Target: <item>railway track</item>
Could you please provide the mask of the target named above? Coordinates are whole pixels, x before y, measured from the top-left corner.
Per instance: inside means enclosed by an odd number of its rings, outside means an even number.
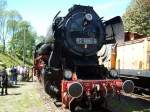
[[[49,95],[45,93],[44,89],[41,84],[37,83],[37,89],[40,94],[41,99],[43,100],[45,105],[47,108],[48,112],[72,112],[70,110],[62,108],[62,106],[56,106],[54,102],[55,102],[55,100],[49,96]],[[102,107],[99,108],[101,109],[89,111],[87,109],[80,111],[77,112],[112,112],[112,111],[106,108]]]
[[[141,95],[133,93],[131,94],[121,93],[125,96],[126,96],[134,98],[139,98],[143,100],[148,101],[150,102],[150,95],[143,94]]]

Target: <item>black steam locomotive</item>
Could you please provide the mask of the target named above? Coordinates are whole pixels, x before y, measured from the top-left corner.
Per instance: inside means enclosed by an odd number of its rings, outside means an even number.
[[[58,17],[59,12],[54,18],[51,31],[51,35],[48,35],[44,42],[37,45],[35,52],[34,67],[34,74],[44,83],[45,91],[53,97],[62,102],[64,106],[72,110],[75,110],[75,107],[79,106],[83,107],[87,107],[91,110],[94,104],[99,104],[103,102],[105,98],[109,94],[115,95],[119,95],[123,84],[121,80],[108,79],[111,75],[110,71],[103,65],[99,65],[97,53],[101,48],[105,44],[115,43],[123,40],[123,27],[121,18],[118,16],[114,18],[104,22],[95,12],[92,7],[88,6],[74,5],[71,9],[70,7],[68,14],[64,17]],[[124,84],[123,88],[126,88],[126,84]]]

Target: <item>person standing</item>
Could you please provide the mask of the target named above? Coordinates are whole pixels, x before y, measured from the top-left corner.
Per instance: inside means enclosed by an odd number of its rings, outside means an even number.
[[[5,89],[5,93],[7,96],[8,92],[7,94],[8,81],[8,75],[6,71],[6,67],[5,66],[2,72],[1,70],[2,83],[1,95],[5,94],[4,93],[4,89]]]
[[[0,72],[0,88],[2,84],[2,76]]]
[[[12,70],[11,68],[12,77],[13,75],[13,80],[16,86],[17,84],[17,71],[16,67],[13,66]]]

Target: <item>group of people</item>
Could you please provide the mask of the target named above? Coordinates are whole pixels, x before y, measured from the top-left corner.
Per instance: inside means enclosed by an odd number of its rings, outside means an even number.
[[[17,82],[18,78],[17,80],[18,74],[22,75],[22,79],[23,78],[26,76],[24,75],[28,73],[27,69],[24,68],[26,67],[18,67],[20,66],[16,67],[13,66],[12,68],[8,68],[4,67],[3,70],[0,71],[0,81],[1,91],[1,95],[3,95],[5,91],[6,96],[8,93],[7,92],[7,88],[9,83],[8,80],[10,80],[14,83],[13,84],[17,85]],[[10,73],[11,76],[9,76]]]

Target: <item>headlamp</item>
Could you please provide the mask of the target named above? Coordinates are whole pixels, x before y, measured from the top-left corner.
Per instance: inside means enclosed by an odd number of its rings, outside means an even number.
[[[88,21],[92,21],[93,17],[92,14],[88,13],[85,15],[86,20]]]
[[[64,77],[67,79],[71,79],[72,77],[72,72],[69,70],[64,70]]]

